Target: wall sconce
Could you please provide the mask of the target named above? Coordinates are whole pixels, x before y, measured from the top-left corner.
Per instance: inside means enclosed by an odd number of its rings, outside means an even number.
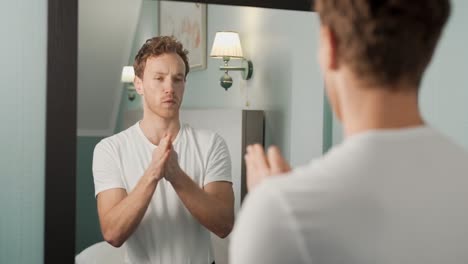
[[[131,102],[132,101],[134,100],[136,96],[135,91],[136,91],[134,86],[133,83],[135,75],[133,66],[124,66],[122,70],[121,78],[121,82],[124,83],[124,84],[128,91],[128,98]]]
[[[242,71],[242,77],[244,80],[248,80],[252,77],[253,71],[253,65],[251,61],[244,58],[240,41],[239,34],[236,32],[222,31],[224,32],[217,32],[215,38],[212,48],[210,56],[214,58],[222,58],[224,62],[224,66],[220,66],[220,70],[225,71],[225,74],[221,77],[220,82],[221,86],[226,90],[231,87],[233,83],[233,79],[229,76],[228,71]],[[233,67],[229,66],[229,61],[232,59],[241,59],[242,63],[240,67]]]

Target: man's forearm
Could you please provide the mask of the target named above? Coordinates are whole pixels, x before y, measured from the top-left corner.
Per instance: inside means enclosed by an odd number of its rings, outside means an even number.
[[[174,177],[171,177],[171,183],[184,205],[197,220],[210,231],[222,238],[226,237],[232,229],[234,222],[233,206],[217,198],[213,195],[208,194],[202,189],[187,175],[181,170],[178,175]]]
[[[116,247],[120,247],[134,231],[141,221],[146,211],[151,200],[157,185],[157,181],[148,177],[142,177],[133,190],[120,202],[106,213],[102,222],[101,221],[104,238],[107,242]]]

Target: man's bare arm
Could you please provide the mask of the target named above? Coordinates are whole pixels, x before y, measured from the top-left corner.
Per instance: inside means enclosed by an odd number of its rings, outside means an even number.
[[[120,247],[135,230],[141,221],[147,209],[159,181],[163,177],[164,167],[170,153],[167,147],[168,138],[163,141],[153,154],[153,159],[144,174],[138,182],[134,189],[129,194],[122,188],[106,190],[98,194],[97,201],[98,213],[101,227],[101,231],[105,240],[115,247]]]
[[[201,188],[188,176],[183,171],[179,171],[180,174],[171,179],[171,183],[184,205],[197,220],[204,226],[219,237],[224,238],[229,235],[232,230],[234,223],[234,196],[231,182],[223,182],[219,181],[210,183]]]

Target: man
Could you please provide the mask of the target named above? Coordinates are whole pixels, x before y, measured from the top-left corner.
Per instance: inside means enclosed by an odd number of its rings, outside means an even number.
[[[277,148],[270,148],[266,156],[259,145],[249,146],[245,157],[251,194],[247,197],[233,231],[230,255],[231,264],[258,263],[295,263],[336,264],[397,263],[402,264],[427,263],[468,263],[468,153],[425,123],[418,106],[418,92],[423,74],[429,63],[450,11],[449,0],[409,1],[405,0],[369,1],[359,0],[316,0],[316,8],[321,20],[319,60],[325,78],[327,94],[334,112],[343,124],[346,140],[323,157],[292,172]],[[277,173],[285,176],[268,177]]]
[[[209,230],[222,238],[226,237],[232,229],[234,218],[234,198],[231,181],[231,165],[228,149],[223,139],[216,134],[208,131],[194,129],[184,124],[180,125],[179,110],[182,102],[189,66],[186,51],[178,41],[171,37],[156,37],[146,41],[136,56],[134,65],[136,90],[143,98],[143,119],[124,131],[101,141],[94,150],[93,171],[101,230],[105,240],[115,247],[125,244],[128,263],[196,263],[205,264],[213,262]]]

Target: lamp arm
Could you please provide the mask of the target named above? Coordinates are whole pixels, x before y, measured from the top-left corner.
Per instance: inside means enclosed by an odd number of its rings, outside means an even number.
[[[246,67],[242,67],[226,66],[220,66],[220,68],[219,69],[223,71],[243,71],[247,70]]]
[[[224,59],[225,64],[219,68],[220,70],[225,71],[226,75],[229,71],[242,71],[242,77],[244,80],[248,80],[252,77],[253,71],[253,65],[251,61],[249,60],[243,59],[242,62],[242,66],[238,67],[228,66],[229,59],[225,58]]]

